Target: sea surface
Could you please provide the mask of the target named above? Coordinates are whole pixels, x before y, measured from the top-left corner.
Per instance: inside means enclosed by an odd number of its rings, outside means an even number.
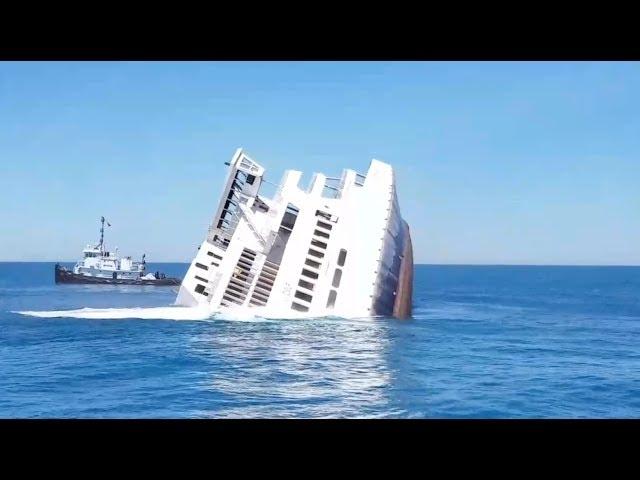
[[[191,315],[172,307],[177,287],[81,286],[53,284],[53,263],[0,263],[0,418],[282,418],[636,418],[640,417],[640,267],[416,266],[414,283],[414,315],[411,320],[326,318],[295,320]],[[160,270],[172,276],[183,276],[188,264],[149,264],[150,271]]]

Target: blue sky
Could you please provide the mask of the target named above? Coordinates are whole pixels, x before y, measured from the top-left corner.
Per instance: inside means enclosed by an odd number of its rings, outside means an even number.
[[[108,245],[134,257],[146,252],[149,261],[190,261],[205,233],[215,207],[229,158],[240,145],[268,169],[267,178],[277,184],[285,168],[304,170],[306,182],[314,170],[336,175],[348,167],[364,172],[373,157],[390,162],[396,168],[401,211],[411,227],[416,263],[557,264],[640,264],[640,63],[627,62],[5,62],[0,64],[0,260],[75,260],[86,243],[98,240],[99,217],[104,214],[113,225],[107,232]]]

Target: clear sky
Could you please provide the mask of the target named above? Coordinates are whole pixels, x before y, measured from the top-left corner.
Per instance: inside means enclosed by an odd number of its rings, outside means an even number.
[[[314,170],[338,175],[344,167],[365,171],[371,158],[385,160],[396,168],[400,207],[411,228],[416,263],[559,264],[640,264],[640,63],[603,62],[0,62],[0,260],[77,260],[85,244],[98,240],[99,218],[104,214],[113,225],[106,233],[108,245],[136,258],[146,251],[148,261],[190,261],[203,238],[216,205],[226,170],[225,164],[240,145],[267,169],[267,179],[277,184],[286,168],[305,170],[304,183]]]

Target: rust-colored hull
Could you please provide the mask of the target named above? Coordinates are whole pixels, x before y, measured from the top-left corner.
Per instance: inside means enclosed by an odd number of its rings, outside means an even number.
[[[405,236],[405,242],[402,254],[402,260],[399,275],[398,285],[393,311],[393,316],[397,318],[407,318],[411,317],[412,311],[413,275],[414,268],[413,261],[413,255],[411,238],[408,225],[404,222]]]

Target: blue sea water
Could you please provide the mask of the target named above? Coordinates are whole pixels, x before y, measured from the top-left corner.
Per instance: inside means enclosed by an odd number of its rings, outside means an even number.
[[[43,318],[15,313],[21,311],[46,311],[88,308],[131,308],[132,316],[138,315],[136,307],[167,307],[174,301],[176,287],[88,286],[54,285],[52,263],[0,263],[0,417],[5,418],[173,418],[177,417],[432,418],[640,418],[640,267],[432,266],[415,266],[414,317],[406,322],[392,319],[356,320],[334,319],[288,320],[214,318],[203,320],[136,318]],[[179,277],[186,272],[187,264],[158,264],[149,266]]]

